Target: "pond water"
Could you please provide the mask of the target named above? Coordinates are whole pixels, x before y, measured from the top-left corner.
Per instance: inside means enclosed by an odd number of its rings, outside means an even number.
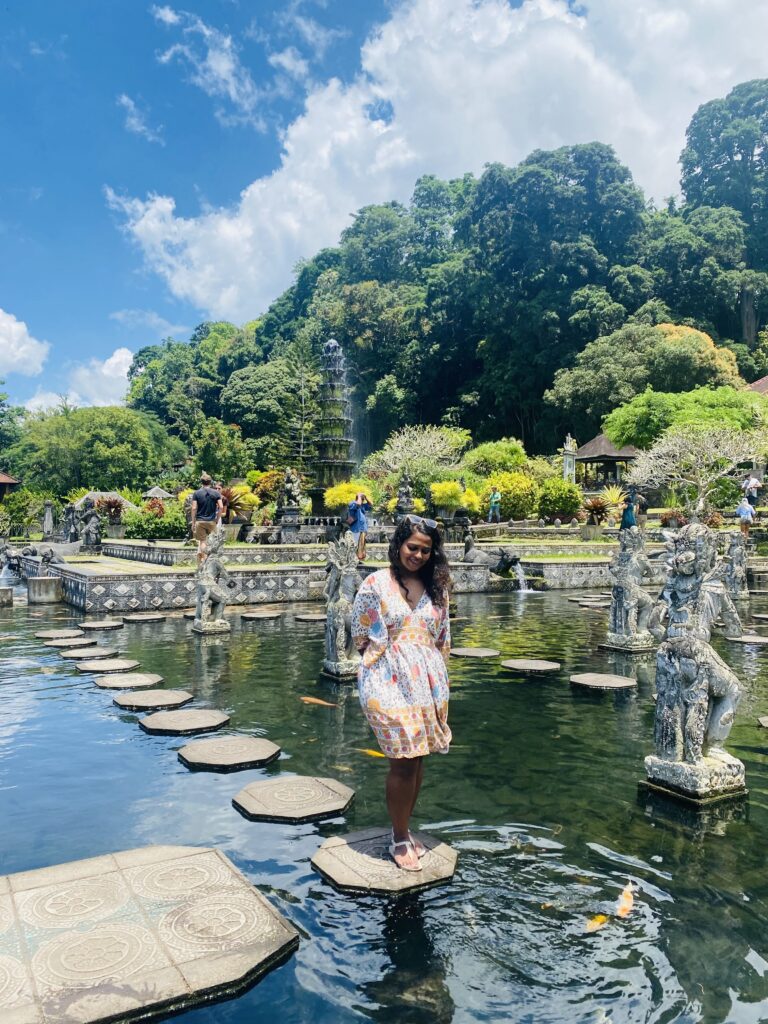
[[[194,639],[181,616],[102,635],[148,670],[232,715],[231,729],[268,737],[283,746],[282,758],[265,769],[224,775],[188,772],[175,757],[184,740],[144,735],[132,714],[118,711],[110,695],[32,636],[36,630],[78,621],[75,610],[16,607],[0,611],[0,870],[2,874],[154,843],[218,846],[301,932],[301,945],[294,957],[236,1000],[188,1011],[174,1018],[186,1024],[249,1024],[267,1014],[285,1024],[366,1021],[402,1024],[482,1021],[547,1022],[755,1022],[768,1020],[768,954],[766,856],[768,834],[768,734],[755,721],[768,711],[768,651],[718,642],[718,648],[742,678],[746,691],[728,748],[746,763],[749,801],[704,818],[638,793],[643,756],[651,751],[653,667],[597,648],[605,633],[607,613],[580,608],[561,594],[459,595],[454,644],[498,647],[504,656],[561,660],[561,673],[527,679],[503,672],[497,661],[452,660],[451,724],[456,742],[448,758],[430,758],[415,821],[460,852],[453,884],[401,899],[341,895],[311,870],[310,858],[324,837],[385,822],[382,789],[387,762],[359,751],[376,746],[351,687],[337,687],[318,676],[323,644],[322,625],[296,623],[290,611],[279,621],[234,622],[228,640]],[[230,803],[245,783],[279,773],[328,774],[355,788],[357,797],[345,820],[296,826],[247,822]],[[567,675],[580,669],[638,674],[639,687],[630,693],[601,694],[570,687]],[[633,911],[623,919],[611,915],[628,880],[636,885]],[[609,923],[591,935],[584,929],[596,914],[607,914]],[[302,694],[339,703],[335,709],[301,703]]]

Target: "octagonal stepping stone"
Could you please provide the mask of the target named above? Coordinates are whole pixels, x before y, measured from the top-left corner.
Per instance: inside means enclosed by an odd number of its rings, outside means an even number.
[[[633,678],[613,674],[591,673],[574,674],[570,678],[570,682],[580,686],[598,689],[624,689],[636,687],[637,681]]]
[[[387,828],[372,828],[342,836],[331,837],[322,844],[311,860],[312,867],[339,891],[382,893],[396,893],[429,888],[450,881],[456,869],[457,855],[448,845],[424,833],[415,833],[428,851],[420,861],[421,870],[417,872],[404,871],[396,866],[389,853],[392,832]]]
[[[758,724],[762,727],[768,729],[768,716],[758,717]]]
[[[340,815],[348,808],[354,797],[354,790],[333,779],[303,776],[293,776],[270,779],[249,784],[234,797],[233,806],[250,820],[294,823],[319,820]]]
[[[451,649],[450,654],[452,657],[465,658],[492,658],[500,656],[500,650],[482,647],[459,647]]]
[[[151,612],[133,613],[121,616],[123,623],[151,623],[165,621],[167,617],[165,613]]]
[[[116,689],[127,690],[148,689],[157,686],[163,682],[163,676],[154,673],[126,672],[124,673],[115,673],[104,675],[98,675],[94,681],[97,688],[112,690]]]
[[[108,619],[102,620],[87,620],[80,623],[80,628],[87,631],[94,630],[115,630],[124,628],[122,620]]]
[[[70,639],[79,637],[84,638],[85,635],[80,628],[65,628],[61,629],[54,629],[39,631],[34,634],[36,638],[47,640],[57,640]]]
[[[59,653],[62,658],[78,660],[89,659],[94,659],[115,658],[120,652],[114,648],[107,648],[96,646],[87,646],[79,648],[67,650],[60,650]]]
[[[136,711],[163,710],[181,707],[194,699],[193,695],[183,690],[158,689],[136,692],[130,692],[117,695],[112,699],[115,705],[126,710]]]
[[[167,735],[190,735],[215,731],[221,728],[230,721],[230,716],[216,709],[192,709],[190,710],[160,711],[139,720],[139,725],[145,731],[152,734]]]
[[[85,634],[79,634],[77,637],[60,639],[49,640],[44,643],[44,646],[56,649],[63,650],[77,648],[82,648],[97,644],[96,637],[90,637]]]
[[[302,622],[325,622],[327,618],[326,614],[316,613],[295,614],[295,621]]]
[[[255,620],[272,620],[282,618],[282,612],[274,612],[260,611],[258,612],[245,612],[241,614],[241,619],[250,621]]]
[[[725,639],[731,642],[754,646],[768,645],[768,636],[751,633],[746,633],[740,637],[734,637],[726,636]]]
[[[102,660],[87,660],[76,662],[76,668],[82,672],[105,673],[117,673],[128,672],[139,667],[139,662],[131,659],[111,658],[106,658]]]
[[[522,674],[540,674],[559,671],[561,667],[560,663],[551,661],[532,659],[513,659],[500,662],[503,668],[518,672]]]
[[[183,614],[183,618],[186,619],[194,619],[196,616],[196,611],[192,610],[193,611],[185,611]]]
[[[750,618],[762,621],[768,621],[768,614],[758,613],[752,613]],[[38,635],[40,634],[35,634]]]
[[[262,766],[273,761],[279,756],[281,748],[267,739],[247,736],[232,736],[204,740],[194,741],[181,748],[178,753],[179,760],[190,769],[230,772]]]
[[[77,1024],[166,1016],[245,991],[259,977],[285,959],[298,945],[298,933],[219,850],[203,847],[151,846],[0,877],[6,938],[0,994],[0,1018],[10,1024],[55,1021]]]

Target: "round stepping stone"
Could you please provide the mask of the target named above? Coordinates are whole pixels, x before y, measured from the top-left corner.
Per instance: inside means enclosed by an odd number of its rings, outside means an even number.
[[[80,628],[69,628],[65,629],[55,629],[39,631],[34,634],[36,638],[47,640],[57,640],[70,639],[79,637],[83,638],[85,635]]]
[[[507,669],[525,674],[538,674],[559,671],[561,667],[560,663],[551,661],[531,659],[514,659],[501,661],[501,666]]]
[[[97,641],[95,637],[89,637],[85,634],[81,634],[77,637],[51,640],[45,642],[44,646],[60,650],[88,647],[92,645],[96,645]]]
[[[302,622],[325,622],[327,618],[326,614],[314,613],[309,613],[305,614],[295,614],[295,621]]]
[[[151,623],[165,621],[167,617],[164,613],[149,612],[145,613],[134,613],[122,616],[123,623]]]
[[[124,672],[97,676],[94,682],[98,688],[111,690],[116,689],[125,690],[129,689],[134,690],[156,687],[163,682],[163,676],[152,673],[146,673]]]
[[[749,633],[745,633],[742,637],[732,637],[726,636],[725,639],[736,643],[748,645],[753,645],[757,646],[762,645],[768,645],[768,636]]]
[[[618,689],[631,688],[637,686],[637,681],[633,678],[612,674],[590,673],[574,674],[570,678],[570,682],[577,685],[591,688],[602,689]]]
[[[87,646],[70,650],[60,650],[59,653],[62,658],[79,660],[88,659],[94,659],[115,658],[120,652],[114,648],[105,648],[97,646]]]
[[[193,695],[184,690],[158,689],[140,692],[119,694],[112,699],[114,704],[126,710],[138,711],[171,709],[181,707],[194,699]]]
[[[81,629],[88,631],[91,630],[114,630],[123,628],[123,620],[105,619],[103,620],[96,620],[84,621],[79,624]]]
[[[115,658],[101,660],[88,660],[77,662],[76,667],[80,672],[109,673],[116,673],[127,672],[139,667],[139,662],[135,660]]]
[[[448,845],[424,833],[415,833],[428,851],[420,861],[421,870],[417,872],[405,871],[397,867],[389,853],[390,829],[372,828],[342,836],[333,836],[322,844],[311,860],[312,867],[338,890],[353,892],[390,893],[424,889],[450,881],[456,869],[457,855]]]
[[[161,711],[139,720],[139,724],[143,730],[151,734],[170,735],[188,735],[215,731],[222,727],[230,721],[230,716],[216,709],[191,709],[193,710]]]
[[[178,753],[179,760],[189,768],[222,772],[229,772],[258,767],[272,762],[279,756],[281,748],[267,739],[245,736],[234,736],[195,741],[181,748]]]
[[[272,620],[281,618],[282,614],[281,612],[247,612],[241,614],[241,619],[250,621],[253,620]]]
[[[450,651],[451,656],[462,658],[491,658],[499,656],[500,651],[495,649],[480,647],[460,647],[455,648]]]
[[[249,784],[234,797],[233,806],[250,820],[286,822],[294,823],[319,820],[340,815],[349,807],[354,796],[354,790],[333,779],[302,776],[293,776],[270,779]]]

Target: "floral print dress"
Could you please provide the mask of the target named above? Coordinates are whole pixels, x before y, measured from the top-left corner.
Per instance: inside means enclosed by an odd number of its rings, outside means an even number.
[[[434,753],[447,753],[452,736],[447,721],[449,690],[447,664],[450,648],[450,632],[447,606],[437,608],[425,591],[415,609],[411,609],[389,569],[382,569],[364,579],[355,600],[352,621],[353,636],[359,649],[365,645],[358,674],[360,702],[383,753],[390,758],[412,758]]]

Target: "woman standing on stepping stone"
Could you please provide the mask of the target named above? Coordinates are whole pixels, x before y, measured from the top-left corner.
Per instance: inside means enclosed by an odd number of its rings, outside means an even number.
[[[409,824],[423,780],[424,757],[431,753],[447,753],[452,735],[447,723],[449,688],[447,665],[450,648],[450,636],[448,612],[449,570],[436,521],[409,514],[397,527],[389,545],[390,566],[367,577],[359,589],[353,608],[352,632],[363,658],[357,675],[362,708],[389,763],[386,792],[387,809],[392,822],[392,843],[389,850],[397,866],[415,872],[426,849],[410,833]]]

